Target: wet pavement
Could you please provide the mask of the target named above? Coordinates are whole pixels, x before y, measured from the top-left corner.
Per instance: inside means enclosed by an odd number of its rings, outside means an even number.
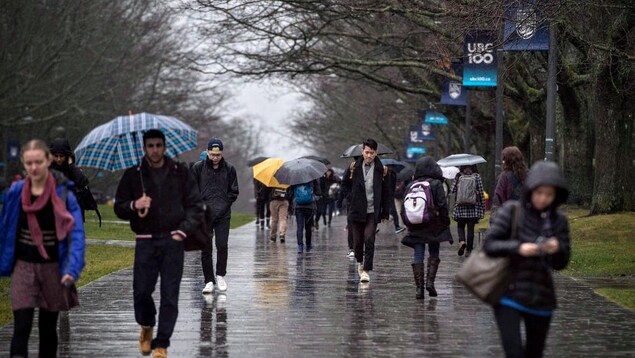
[[[375,268],[369,284],[359,284],[354,262],[346,257],[345,217],[336,217],[331,228],[322,227],[314,236],[313,253],[296,253],[294,224],[289,230],[286,243],[270,242],[267,231],[258,231],[253,223],[231,231],[226,294],[202,295],[203,282],[199,254],[187,253],[180,297],[180,311],[169,353],[171,357],[287,357],[310,356],[321,357],[362,356],[384,357],[405,356],[472,357],[503,356],[491,309],[475,299],[452,278],[463,259],[455,255],[456,245],[442,244],[441,261],[437,282],[438,297],[415,300],[413,279],[410,265],[412,250],[400,244],[390,225],[382,226],[376,242]],[[134,320],[132,301],[132,270],[124,269],[87,285],[79,290],[81,306],[60,319],[60,357],[138,357],[138,326]],[[597,295],[585,283],[557,275],[557,284],[560,307],[555,316],[547,343],[546,356],[569,357],[635,357],[635,314]],[[8,356],[12,326],[0,328],[0,357]],[[30,344],[32,357],[37,355],[38,332],[35,324]]]

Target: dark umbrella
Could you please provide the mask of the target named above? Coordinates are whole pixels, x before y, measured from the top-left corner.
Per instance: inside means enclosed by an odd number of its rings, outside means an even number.
[[[303,158],[315,160],[320,162],[326,165],[330,165],[332,163],[326,158],[313,155],[307,155],[299,158]]]
[[[353,145],[347,149],[342,153],[341,158],[347,158],[357,156],[361,156],[362,152],[363,144],[355,144],[357,145]],[[378,143],[377,154],[380,155],[385,154],[389,154],[393,153],[393,151],[385,145]]]
[[[269,159],[269,157],[263,156],[259,156],[249,160],[247,163],[248,166],[251,167],[262,162],[267,159]]]
[[[284,163],[277,171],[274,176],[281,184],[295,185],[310,182],[323,176],[327,170],[327,167],[322,163],[315,160],[304,158],[298,158]]]
[[[405,162],[394,160],[396,159],[392,159],[386,158],[388,159],[381,159],[381,163],[386,166],[390,166],[393,167],[394,171],[398,173],[407,167],[410,167],[411,165]]]
[[[397,180],[406,181],[410,181],[414,175],[415,173],[415,169],[411,166],[407,166],[409,167],[406,167],[397,174]]]

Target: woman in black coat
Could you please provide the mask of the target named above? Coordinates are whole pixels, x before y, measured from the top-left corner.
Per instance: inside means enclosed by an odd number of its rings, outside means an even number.
[[[428,223],[408,226],[408,234],[400,241],[405,245],[414,248],[414,257],[412,265],[416,289],[416,299],[424,299],[424,286],[431,297],[437,297],[437,292],[434,283],[440,262],[439,256],[440,242],[453,240],[449,230],[450,222],[448,206],[445,191],[442,186],[444,180],[441,169],[432,157],[426,156],[417,161],[415,167],[414,181],[405,189],[406,197],[411,186],[421,181],[427,181],[430,185],[436,211]],[[426,243],[428,245],[429,255],[427,276],[424,276],[424,260]],[[402,208],[402,218],[406,210]]]
[[[568,265],[570,254],[569,231],[567,218],[557,211],[558,206],[567,200],[568,194],[564,178],[557,164],[550,162],[537,162],[531,167],[524,184],[524,192],[520,202],[510,201],[501,208],[484,241],[484,249],[487,254],[494,257],[507,256],[511,258],[511,278],[504,295],[494,310],[504,349],[507,357],[541,357],[543,352],[552,314],[556,307],[556,298],[551,269],[562,270]],[[522,320],[526,328],[526,343],[523,349],[520,326]],[[512,221],[517,217],[517,233],[512,237]]]

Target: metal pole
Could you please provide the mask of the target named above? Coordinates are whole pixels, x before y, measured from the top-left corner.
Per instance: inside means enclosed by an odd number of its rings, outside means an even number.
[[[495,180],[501,174],[501,156],[503,144],[503,97],[504,93],[502,77],[503,52],[502,49],[497,49],[497,77],[496,100],[496,108],[495,149]],[[494,193],[495,189],[491,192]],[[494,183],[494,188],[496,184]]]
[[[448,124],[446,125],[447,135],[446,156],[452,155],[451,154],[451,130],[449,121],[448,119]]]
[[[464,144],[464,153],[469,153],[470,147],[471,122],[471,116],[470,95],[470,91],[466,89],[466,98],[465,117],[465,121]]]
[[[545,160],[553,161],[555,157],[554,153],[555,147],[555,99],[557,90],[556,77],[557,65],[556,42],[556,34],[555,27],[552,22],[549,29],[549,42],[548,65],[547,98],[546,128],[545,143]]]

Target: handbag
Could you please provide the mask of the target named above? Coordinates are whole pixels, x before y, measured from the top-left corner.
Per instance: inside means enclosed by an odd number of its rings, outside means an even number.
[[[460,268],[456,275],[456,279],[461,283],[476,297],[488,304],[493,305],[498,303],[506,290],[510,279],[510,269],[511,261],[509,257],[490,257],[483,250],[479,250],[476,254],[469,257]],[[513,204],[512,228],[511,237],[513,239],[517,238],[520,209],[518,204]]]
[[[203,205],[204,214],[202,220],[198,227],[193,232],[186,236],[183,242],[184,251],[200,251],[205,249],[211,246],[212,237],[211,236],[211,231],[208,226],[208,221],[210,221],[211,211],[207,205]]]

